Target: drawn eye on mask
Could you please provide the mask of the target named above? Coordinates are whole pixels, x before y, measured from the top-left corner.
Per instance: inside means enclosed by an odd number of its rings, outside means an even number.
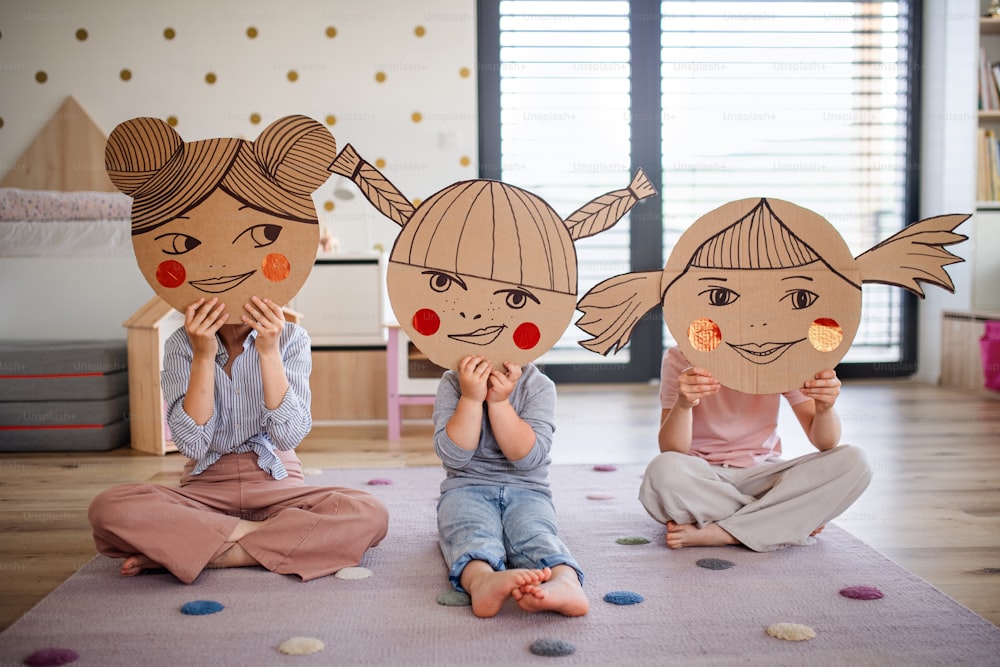
[[[502,181],[479,179],[452,183],[415,206],[373,166],[364,160],[350,144],[346,146],[333,164],[333,171],[352,180],[381,213],[401,226],[387,263],[386,286],[394,315],[407,336],[433,363],[445,368],[455,368],[459,360],[468,355],[486,356],[499,368],[504,361],[522,365],[540,357],[558,341],[570,323],[577,300],[577,260],[574,242],[601,232],[616,224],[636,203],[656,194],[642,170],[638,170],[628,187],[604,194],[581,207],[564,220],[539,196]]]
[[[677,345],[691,363],[708,369],[723,385],[747,393],[777,393],[797,388],[819,371],[836,366],[849,349],[861,323],[862,283],[882,283],[901,287],[923,297],[922,281],[955,291],[945,266],[963,260],[944,248],[968,238],[952,231],[971,216],[963,214],[938,216],[916,222],[855,258],[835,228],[817,213],[780,199],[753,198],[730,202],[697,219],[681,236],[661,271],[638,272],[612,277],[598,284],[581,299],[578,308],[583,314],[577,325],[593,337],[580,345],[603,355],[625,346],[638,319],[657,306],[662,307],[664,320]]]

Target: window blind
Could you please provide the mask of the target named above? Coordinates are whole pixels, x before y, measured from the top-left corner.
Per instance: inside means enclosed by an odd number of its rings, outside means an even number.
[[[564,217],[591,198],[629,183],[633,148],[644,138],[633,136],[635,117],[660,116],[662,255],[665,259],[680,234],[697,218],[731,199],[764,196],[788,200],[820,213],[837,228],[855,256],[906,225],[913,194],[913,92],[910,85],[916,22],[910,2],[672,1],[643,3],[655,10],[637,17],[625,0],[503,0],[491,5],[499,14],[499,128],[480,130],[499,133],[501,179],[540,194]],[[845,362],[875,363],[875,373],[898,364],[904,352],[903,296],[898,288],[865,285],[861,326]],[[627,217],[610,230],[577,243],[580,295],[608,276],[651,267],[629,267],[633,235]],[[573,325],[542,362],[591,364],[628,362],[629,348],[607,359],[586,351],[576,343],[586,336]],[[642,108],[632,79],[638,59],[659,57],[659,105]],[[659,21],[659,44],[642,44],[635,20]],[[662,345],[673,343],[664,326]]]
[[[500,125],[502,179],[540,195],[564,218],[590,200],[606,192],[626,187],[630,181],[630,41],[629,4],[625,0],[584,2],[513,0],[500,2]],[[609,230],[577,242],[578,292],[581,296],[601,280],[630,270],[630,221],[628,215]],[[564,336],[540,362],[577,364],[628,363],[629,349],[607,359],[581,348],[577,342],[587,336],[571,323]]]
[[[909,99],[908,78],[911,23],[906,2],[733,2],[662,2],[663,190],[664,246],[669,248],[694,219],[723,203],[745,197],[766,196],[788,200],[818,212],[837,228],[855,257],[907,224],[907,175],[914,169],[908,158]],[[862,323],[846,361],[895,362],[900,359],[902,293],[898,288],[865,285]]]

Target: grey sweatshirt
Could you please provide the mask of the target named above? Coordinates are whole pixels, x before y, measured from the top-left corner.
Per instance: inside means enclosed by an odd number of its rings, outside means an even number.
[[[435,449],[448,474],[441,485],[441,492],[464,486],[479,485],[517,486],[535,489],[550,495],[548,476],[555,412],[556,395],[555,384],[533,364],[522,366],[522,374],[509,398],[511,404],[517,413],[535,431],[536,441],[530,452],[518,461],[509,461],[501,450],[493,434],[485,407],[479,443],[474,451],[465,450],[454,443],[445,430],[461,395],[458,374],[450,370],[444,373],[438,387],[433,413]]]

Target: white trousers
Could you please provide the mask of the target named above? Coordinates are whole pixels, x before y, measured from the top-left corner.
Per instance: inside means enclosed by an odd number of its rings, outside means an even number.
[[[696,456],[674,452],[661,453],[647,466],[638,499],[654,519],[665,524],[669,519],[679,524],[697,524],[700,528],[710,523],[716,523],[744,545],[755,551],[770,551],[793,545],[809,544],[809,534],[842,513],[865,491],[871,479],[871,469],[863,450],[848,444],[789,460],[772,460],[751,468],[739,468],[714,465]]]

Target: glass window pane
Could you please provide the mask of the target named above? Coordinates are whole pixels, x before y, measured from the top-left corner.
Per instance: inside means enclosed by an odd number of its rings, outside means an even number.
[[[597,196],[627,186],[630,180],[631,113],[629,9],[628,2],[538,2],[512,0],[500,2],[500,98],[502,179],[540,195],[564,218]],[[611,229],[575,243],[578,267],[578,296],[609,276],[629,271],[629,222],[627,217]],[[588,337],[571,322],[562,338],[539,362],[549,364],[620,364],[629,362],[628,349],[608,359],[585,350],[577,342]]]
[[[904,226],[907,142],[907,39],[904,2],[662,2],[663,206],[665,255],[691,222],[723,203],[747,197],[765,196],[788,200],[818,212],[837,228],[855,256]],[[864,286],[862,326],[845,361],[883,361],[900,359],[901,294],[897,288]],[[665,331],[665,345],[673,342]]]

